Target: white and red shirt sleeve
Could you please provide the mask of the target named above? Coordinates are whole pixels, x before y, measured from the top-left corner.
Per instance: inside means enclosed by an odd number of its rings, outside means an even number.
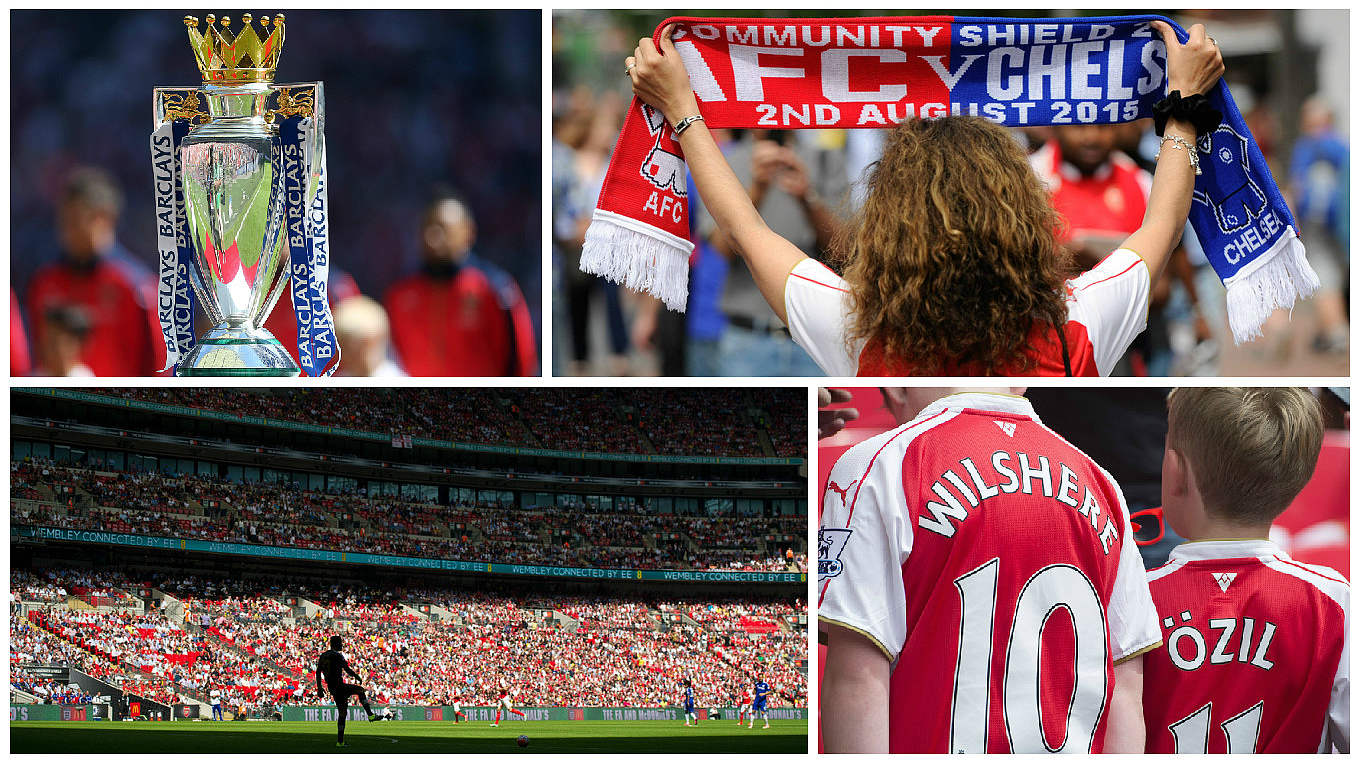
[[[920,434],[957,415],[955,410],[919,417],[909,423],[862,442],[841,455],[826,481],[818,540],[819,618],[822,622],[849,628],[871,638],[894,663],[907,639],[906,595],[902,568],[913,550],[913,527],[902,484],[903,458],[909,446]]]
[[[1101,469],[1108,479],[1117,498],[1124,528],[1120,543],[1120,555],[1113,588],[1108,607],[1110,646],[1113,660],[1116,664],[1124,660],[1144,653],[1160,645],[1162,640],[1157,618],[1157,611],[1151,595],[1144,565],[1134,537],[1131,518],[1121,489],[1109,473]]]
[[[802,347],[828,376],[856,376],[858,369],[858,358],[862,345],[849,346],[846,339],[850,308],[849,287],[841,277],[821,263],[809,258],[802,261],[793,268],[786,279],[784,297],[788,328],[795,342]]]
[[[1093,268],[1067,283],[1067,294],[1069,321],[1083,326],[1091,346],[1099,375],[1107,377],[1131,343],[1146,328],[1150,289],[1150,273],[1147,266],[1138,254],[1128,249],[1117,249]]]

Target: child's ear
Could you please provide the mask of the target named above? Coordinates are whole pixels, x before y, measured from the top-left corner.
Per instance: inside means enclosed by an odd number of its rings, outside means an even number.
[[[1165,450],[1162,468],[1162,477],[1164,485],[1164,496],[1168,494],[1178,496],[1186,494],[1189,486],[1187,464],[1185,458],[1177,451],[1168,445]]]

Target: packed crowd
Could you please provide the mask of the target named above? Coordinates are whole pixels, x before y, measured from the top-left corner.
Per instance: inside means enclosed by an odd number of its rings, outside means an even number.
[[[12,606],[9,630],[9,657],[11,674],[24,665],[64,665],[78,669],[90,676],[110,684],[126,692],[168,704],[176,701],[173,688],[168,682],[120,662],[87,646],[83,641],[70,640],[43,626],[43,617],[39,615],[32,619],[23,618]]]
[[[796,432],[806,426],[803,394],[795,389],[636,388],[568,389],[533,388],[461,389],[452,397],[447,389],[366,389],[360,394],[349,389],[243,390],[216,388],[140,388],[102,388],[101,393],[130,399],[227,412],[232,414],[442,440],[613,453],[652,453],[699,456],[766,456],[757,430],[768,428],[775,456],[803,456],[806,451],[805,435]]]
[[[806,706],[806,632],[796,624],[803,604],[735,599],[699,603],[582,596],[519,596],[425,588],[371,591],[352,586],[311,587],[283,582],[225,581],[180,574],[153,582],[181,606],[162,601],[138,613],[77,611],[58,604],[11,621],[11,665],[62,662],[106,676],[116,672],[144,676],[143,695],[163,701],[173,692],[201,699],[212,688],[222,689],[232,702],[253,711],[280,704],[314,704],[315,660],[332,634],[345,637],[347,657],[377,703],[492,704],[502,688],[514,691],[516,704],[532,706],[659,706],[676,704],[680,680],[693,677],[700,703],[725,704],[739,687],[760,677],[776,689],[772,706]],[[76,573],[49,570],[48,582],[68,588]],[[27,572],[11,571],[12,585],[30,583]],[[145,582],[114,574],[122,586]],[[742,621],[763,621],[755,632]],[[417,612],[426,603],[437,616]],[[298,600],[296,608],[285,606],[283,599]]]
[[[97,530],[138,535],[163,535],[203,540],[484,562],[640,569],[698,569],[775,572],[806,568],[805,551],[789,556],[772,546],[793,544],[804,523],[801,517],[765,518],[738,516],[723,518],[597,513],[584,520],[576,509],[513,510],[478,504],[444,506],[303,490],[290,484],[229,482],[213,477],[148,473],[109,473],[37,460],[11,464],[11,484],[36,490],[40,486],[64,493],[63,504],[44,504],[26,500],[13,502],[10,518],[14,524]],[[92,507],[79,497],[88,493]],[[766,537],[781,539],[770,545]]]
[[[53,679],[35,676],[20,670],[11,672],[10,684],[12,689],[34,696],[43,704],[89,704],[93,702],[93,696],[74,683],[62,683]]]

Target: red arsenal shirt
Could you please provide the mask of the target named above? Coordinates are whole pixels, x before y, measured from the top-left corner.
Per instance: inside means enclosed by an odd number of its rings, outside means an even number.
[[[1050,191],[1054,208],[1065,221],[1062,233],[1064,241],[1083,235],[1123,238],[1140,228],[1146,211],[1146,204],[1151,185],[1151,176],[1119,150],[1112,152],[1109,160],[1090,177],[1082,176],[1076,168],[1064,162],[1057,141],[1050,141],[1031,156],[1031,165]]]
[[[391,322],[393,344],[405,370],[412,376],[530,376],[539,374],[536,344],[530,314],[519,288],[509,275],[470,256],[451,278],[435,278],[421,272],[393,284],[383,301]]]
[[[1168,563],[1148,574],[1166,646],[1145,658],[1144,709],[1149,753],[1280,753],[1349,752],[1348,583],[1332,569],[1296,562],[1268,540],[1191,542],[1173,549]]]
[[[990,394],[958,394],[935,402],[909,423],[861,443],[842,456],[827,480],[819,541],[820,618],[826,623],[852,628],[874,640],[891,660],[889,748],[892,753],[1101,751],[1116,664],[1161,642],[1141,560],[1133,541],[1127,508],[1116,482],[1094,462],[1043,425],[1024,398]]]
[[[139,376],[156,374],[164,364],[165,348],[161,336],[155,297],[156,280],[148,269],[119,248],[82,266],[63,258],[45,265],[35,274],[28,287],[26,303],[34,350],[43,345],[46,310],[55,306],[76,306],[84,311],[90,322],[90,330],[82,347],[81,360],[96,376]]]

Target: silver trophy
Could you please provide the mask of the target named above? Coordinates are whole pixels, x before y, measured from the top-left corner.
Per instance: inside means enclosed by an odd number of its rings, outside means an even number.
[[[306,210],[316,198],[321,170],[323,97],[320,83],[276,85],[272,82],[284,38],[284,16],[262,19],[261,28],[273,27],[266,37],[256,33],[250,14],[244,14],[242,30],[232,38],[229,18],[208,16],[202,34],[196,17],[184,19],[203,79],[201,88],[157,88],[154,95],[156,124],[183,118],[191,124],[179,146],[177,171],[182,192],[182,229],[192,253],[187,268],[197,302],[213,324],[179,360],[176,373],[188,376],[278,377],[299,375],[299,368],[283,345],[262,326],[291,279],[286,240],[289,221],[285,213],[285,159],[279,146],[278,118],[302,115],[312,120],[306,158],[293,156],[294,161],[302,161],[300,195],[288,202]]]

